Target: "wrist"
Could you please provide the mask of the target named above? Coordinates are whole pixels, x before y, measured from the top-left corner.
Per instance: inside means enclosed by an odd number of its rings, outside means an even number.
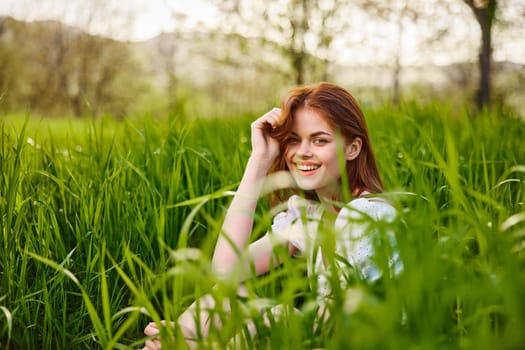
[[[248,162],[247,166],[253,167],[259,170],[258,172],[264,172],[265,176],[270,169],[272,165],[275,158],[273,157],[269,157],[268,154],[256,153],[252,152],[248,160]]]

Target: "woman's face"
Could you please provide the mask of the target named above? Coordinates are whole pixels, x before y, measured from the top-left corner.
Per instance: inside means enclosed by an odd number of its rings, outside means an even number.
[[[284,157],[289,170],[299,187],[305,190],[315,190],[317,194],[320,198],[331,198],[338,197],[340,190],[339,180],[341,176],[341,171],[339,165],[337,148],[338,144],[335,131],[331,125],[325,120],[321,114],[311,108],[303,107],[296,111],[293,122],[292,128],[286,145]]]

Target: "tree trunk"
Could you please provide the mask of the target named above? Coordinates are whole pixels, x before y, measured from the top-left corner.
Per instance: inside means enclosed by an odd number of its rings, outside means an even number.
[[[300,85],[304,84],[305,79],[304,78],[304,63],[306,56],[304,52],[298,52],[294,54],[293,59],[293,66],[295,71],[296,77],[296,85]]]
[[[301,0],[293,4],[302,10],[295,15],[297,16],[290,19],[290,24],[292,31],[290,39],[290,44],[288,53],[291,59],[292,67],[294,71],[297,85],[302,85],[305,81],[305,71],[307,56],[305,41],[305,36],[309,28],[308,17],[309,9],[308,4],[308,0]]]
[[[403,51],[403,38],[404,32],[403,21],[406,15],[408,7],[407,3],[405,2],[397,18],[397,48],[394,60],[394,65],[392,73],[392,106],[398,106],[401,98],[401,81],[400,83],[402,69],[401,62],[401,54]]]
[[[479,56],[479,65],[480,77],[478,89],[476,97],[476,104],[479,109],[490,108],[491,102],[491,72],[492,50],[491,36],[492,26],[495,17],[495,13],[498,1],[494,0],[479,1],[473,0],[465,0],[473,12],[480,26],[481,34],[481,42]]]
[[[480,82],[477,97],[477,105],[480,110],[485,107],[490,108],[491,100],[491,62],[492,58],[491,35],[491,28],[489,16],[486,10],[479,15],[478,19],[481,29],[481,46],[479,56]]]
[[[401,67],[399,56],[397,56],[395,60],[392,78],[393,79],[392,94],[392,101],[391,101],[393,106],[398,106],[401,98],[401,87],[400,83]]]

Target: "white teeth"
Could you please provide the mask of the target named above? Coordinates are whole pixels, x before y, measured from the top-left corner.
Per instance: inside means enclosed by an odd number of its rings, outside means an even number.
[[[303,171],[311,171],[315,170],[319,168],[319,166],[315,165],[297,165],[298,170]]]

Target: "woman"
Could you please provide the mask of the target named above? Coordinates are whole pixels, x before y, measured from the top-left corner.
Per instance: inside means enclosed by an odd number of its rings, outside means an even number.
[[[320,304],[324,305],[330,292],[329,280],[330,272],[326,262],[328,254],[323,254],[323,245],[335,246],[336,255],[342,258],[338,266],[351,266],[361,277],[371,281],[378,279],[382,274],[372,260],[374,248],[368,226],[363,221],[364,216],[377,220],[392,221],[396,212],[387,202],[372,195],[382,192],[383,188],[364,117],[358,104],[348,91],[329,82],[295,88],[283,102],[282,109],[274,108],[251,124],[252,151],[247,163],[243,177],[226,215],[223,226],[223,234],[218,239],[211,264],[218,274],[229,276],[239,267],[245,278],[250,270],[259,275],[269,271],[276,264],[273,249],[276,243],[283,244],[291,255],[301,252],[309,258],[308,273],[316,277]],[[304,196],[292,195],[288,200],[288,209],[274,217],[271,233],[248,245],[252,231],[254,211],[268,173],[284,173],[289,175]],[[218,326],[205,310],[215,307],[214,299],[209,295],[200,299],[200,313],[197,318],[194,304],[178,318],[178,322],[186,339],[196,336],[196,328],[200,329],[200,336],[206,336],[210,323]],[[323,235],[318,235],[320,225],[331,228],[335,235],[333,240],[323,239]],[[159,338],[147,340],[145,349],[156,349],[160,347]],[[145,335],[157,335],[159,330],[154,322],[145,328]],[[395,269],[400,267],[395,253],[389,263]],[[196,327],[196,320],[200,321],[200,327]],[[245,261],[239,255],[248,256]]]

